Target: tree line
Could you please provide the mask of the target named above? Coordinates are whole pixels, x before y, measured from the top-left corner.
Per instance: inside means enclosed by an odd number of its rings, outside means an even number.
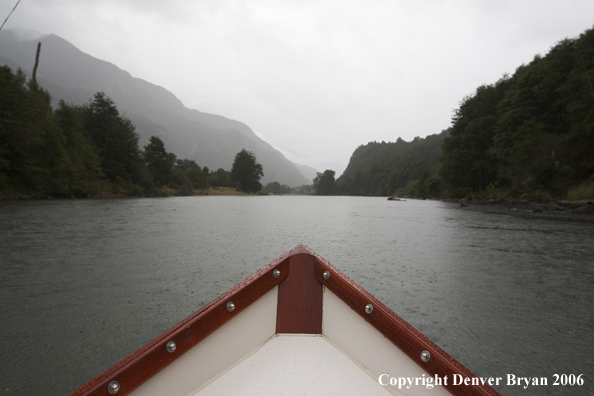
[[[231,172],[220,168],[213,172],[206,167],[201,167],[193,160],[177,158],[175,154],[166,151],[164,141],[153,135],[146,146],[139,148],[139,135],[131,121],[120,114],[114,102],[102,92],[97,93],[87,104],[77,106],[60,101],[57,110],[52,110],[50,94],[33,80],[27,81],[25,74],[20,70],[15,73],[7,66],[1,66],[0,71],[0,196],[32,196],[75,197],[117,195],[189,195],[196,189],[206,189],[210,187],[232,187],[245,192],[256,192],[261,190],[260,179],[263,175],[263,169],[252,152],[242,150],[237,154]]]
[[[594,30],[590,29],[574,39],[566,39],[553,46],[546,56],[536,55],[530,64],[520,66],[512,76],[505,76],[495,83],[478,87],[474,93],[463,99],[454,115],[449,136],[444,140],[442,164],[440,171],[444,195],[461,196],[483,192],[495,196],[522,196],[545,199],[570,197],[579,198],[581,194],[594,196]]]
[[[372,142],[356,148],[343,175],[333,183],[329,192],[323,188],[321,182],[328,171],[318,175],[317,194],[384,195],[398,194],[421,197],[463,197],[471,195],[488,198],[581,199],[594,197],[594,30],[590,29],[573,39],[566,39],[554,45],[545,56],[536,55],[530,64],[520,66],[512,76],[506,75],[493,84],[480,86],[473,93],[462,100],[453,115],[451,127],[439,134],[406,142],[400,139],[393,143]]]
[[[166,150],[162,140],[154,136],[142,150],[138,145],[139,136],[131,122],[119,113],[112,100],[99,92],[86,105],[76,106],[61,102],[55,111],[50,107],[50,95],[33,80],[27,81],[21,70],[14,73],[6,66],[0,68],[0,195],[67,196],[92,196],[108,194],[142,195],[149,194],[191,194],[193,190],[214,187],[232,187],[244,191],[280,194],[355,195],[383,196],[397,194],[421,197],[462,197],[470,195],[494,198],[525,197],[536,199],[566,198],[573,199],[594,197],[594,30],[589,29],[577,38],[560,41],[544,56],[537,55],[529,64],[520,66],[512,76],[506,75],[493,84],[480,86],[470,95],[462,99],[452,118],[451,127],[440,133],[406,142],[399,138],[393,143],[371,142],[355,150],[344,173],[337,180],[333,169],[318,173],[312,185],[292,188],[273,181],[263,188],[259,181],[264,171],[252,152],[243,150],[237,154],[231,171],[201,167],[193,160],[180,159]]]
[[[371,142],[366,145],[359,146],[352,155],[348,165],[343,174],[337,181],[336,192],[340,194],[353,195],[385,196],[405,187],[422,176],[424,172],[436,173],[442,153],[442,143],[448,131],[444,131],[438,135],[432,135],[425,138],[417,137],[409,143],[399,138],[396,142]]]

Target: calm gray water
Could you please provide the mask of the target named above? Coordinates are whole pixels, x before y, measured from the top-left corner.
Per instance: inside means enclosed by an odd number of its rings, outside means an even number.
[[[549,377],[549,386],[539,388],[502,386],[495,388],[503,395],[594,395],[594,216],[519,212],[491,206],[460,208],[456,204],[428,201],[390,202],[384,198],[273,196],[269,197],[189,197],[151,199],[0,202],[0,395],[66,395],[277,257],[303,242],[334,264],[479,376],[503,377],[507,375]],[[553,374],[584,374],[584,386],[552,386]]]

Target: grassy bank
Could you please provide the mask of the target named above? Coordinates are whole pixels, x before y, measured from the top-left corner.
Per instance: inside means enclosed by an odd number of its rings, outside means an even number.
[[[195,189],[192,195],[196,196],[197,195],[254,195],[239,191],[234,188],[230,187],[210,187],[207,189],[201,189],[199,190]]]

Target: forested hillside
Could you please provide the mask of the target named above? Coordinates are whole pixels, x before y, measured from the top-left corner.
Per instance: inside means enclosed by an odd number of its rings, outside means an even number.
[[[450,196],[461,196],[482,191],[495,195],[519,196],[523,194],[536,198],[563,198],[570,192],[569,197],[579,198],[580,194],[593,195],[594,149],[594,30],[590,29],[575,39],[565,39],[553,47],[546,56],[537,56],[527,65],[521,65],[511,77],[505,76],[494,84],[479,87],[474,94],[463,99],[453,118],[450,136],[445,139],[440,173],[444,194]]]
[[[103,92],[116,103],[120,112],[133,122],[139,135],[139,144],[146,145],[151,136],[157,136],[166,144],[169,150],[181,158],[188,158],[212,169],[231,169],[235,154],[244,149],[254,152],[265,169],[264,183],[277,181],[290,186],[298,186],[312,181],[304,177],[294,164],[286,159],[280,152],[261,139],[244,123],[226,118],[220,115],[210,114],[187,108],[175,95],[164,88],[135,77],[113,64],[86,54],[67,41],[55,35],[38,35],[34,40],[31,36],[35,32],[24,32],[17,30],[1,30],[0,35],[0,65],[7,65],[15,72],[20,68],[28,73],[33,70],[37,45],[42,43],[37,80],[52,96],[52,107],[57,108],[60,100],[76,105],[83,105],[97,92]]]
[[[437,170],[442,153],[443,140],[448,132],[444,131],[438,135],[432,135],[425,138],[416,138],[409,143],[399,138],[396,142],[372,142],[358,147],[354,152],[345,171],[336,181],[337,186],[336,190],[337,194],[352,195],[389,195],[420,178],[427,172],[434,174]]]
[[[333,194],[352,195],[389,195],[396,194],[429,197],[462,197],[470,195],[490,198],[521,197],[533,199],[584,199],[594,197],[594,30],[590,29],[577,38],[564,40],[553,46],[545,56],[537,55],[529,64],[520,66],[512,76],[506,75],[495,83],[478,87],[472,94],[462,99],[454,114],[450,128],[438,134],[406,142],[400,138],[394,143],[372,142],[355,149],[345,172],[335,181],[332,169],[319,173],[309,190],[321,195]],[[52,111],[50,95],[34,81],[27,82],[24,74],[5,66],[0,68],[0,195],[79,196],[110,194],[155,194],[167,187],[178,193],[189,193],[194,188],[234,185],[230,172],[220,168],[215,171],[199,167],[194,160],[180,160],[166,150],[162,140],[154,135],[143,149],[139,148],[139,135],[131,121],[120,115],[113,100],[99,92],[85,105],[72,105],[61,102],[56,110]],[[278,183],[270,183],[270,192],[281,193],[289,188]]]
[[[241,177],[234,178],[231,172],[223,169],[211,171],[206,167],[200,168],[194,160],[180,159],[166,150],[164,142],[158,137],[152,136],[143,148],[139,148],[139,135],[131,121],[120,114],[114,102],[102,92],[96,93],[87,104],[76,106],[60,101],[57,110],[52,110],[50,94],[34,80],[26,81],[26,77],[20,70],[15,73],[6,65],[0,68],[0,197],[73,197],[139,195],[190,195],[194,189],[204,189],[210,186],[235,187],[243,181]],[[258,191],[261,187],[258,181],[262,174],[262,166],[256,163],[253,154],[242,150],[259,168],[258,174],[254,175],[250,191]],[[238,174],[245,170],[241,164],[233,164]]]
[[[334,193],[350,195],[388,195],[396,193],[402,195],[442,197],[461,197],[472,195],[492,198],[519,197],[544,200],[551,199],[584,199],[594,197],[594,30],[589,29],[577,38],[563,40],[550,49],[546,56],[537,55],[530,64],[520,66],[512,76],[506,75],[495,83],[478,87],[474,93],[464,98],[455,111],[450,129],[439,134],[407,143],[400,139],[393,143],[369,143],[356,149],[344,174],[337,180]]]

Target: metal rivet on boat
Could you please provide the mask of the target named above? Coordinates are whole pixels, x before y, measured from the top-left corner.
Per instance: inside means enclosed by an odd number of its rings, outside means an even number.
[[[110,394],[115,394],[119,392],[120,388],[120,384],[116,381],[112,381],[108,386],[108,390]]]
[[[228,302],[227,306],[227,310],[230,312],[234,311],[235,307],[235,304],[232,302]]]
[[[330,273],[329,271],[325,271],[323,274],[323,278],[326,280],[328,280],[330,277]]]
[[[171,353],[175,351],[176,349],[176,343],[173,341],[169,341],[166,346],[167,351]]]
[[[420,356],[422,361],[424,362],[428,362],[430,359],[430,354],[427,350],[423,350],[425,351],[422,351]]]
[[[280,276],[280,270],[276,269],[273,272],[274,279],[275,278],[279,278]]]
[[[367,304],[365,308],[365,312],[369,314],[373,312],[373,306],[371,304]]]

